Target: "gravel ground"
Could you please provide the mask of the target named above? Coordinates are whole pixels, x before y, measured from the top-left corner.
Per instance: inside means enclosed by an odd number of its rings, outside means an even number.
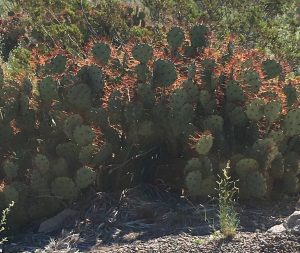
[[[252,252],[265,253],[300,253],[300,236],[283,233],[279,234],[273,234],[266,231],[271,227],[281,223],[293,212],[300,209],[299,197],[285,199],[278,202],[240,204],[237,208],[240,220],[240,226],[236,236],[231,240],[222,238],[220,234],[213,232],[203,217],[208,217],[218,227],[216,216],[217,207],[212,203],[192,203],[186,199],[150,186],[133,188],[125,192],[120,196],[104,193],[99,193],[87,203],[80,203],[80,215],[68,224],[64,224],[62,231],[57,231],[51,235],[38,233],[33,229],[17,237],[3,248],[3,252],[12,253],[27,253],[31,252],[38,253],[66,253],[89,252],[97,253],[108,252],[124,253],[137,252],[162,252],[199,252],[214,253],[221,252],[236,253]]]
[[[137,242],[120,246],[116,245],[113,245],[105,247],[99,247],[90,251],[94,253],[102,253],[106,252],[117,253],[143,253],[154,253],[189,252],[224,253],[277,253],[300,253],[300,238],[295,236],[283,234],[282,235],[278,235],[266,233],[253,233],[241,232],[232,240],[225,240],[216,236],[209,236],[203,237],[193,236],[184,233],[179,235],[162,237],[145,242]]]

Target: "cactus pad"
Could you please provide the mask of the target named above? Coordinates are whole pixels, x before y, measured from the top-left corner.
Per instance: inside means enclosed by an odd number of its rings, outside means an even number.
[[[83,126],[78,126],[74,129],[73,136],[74,139],[76,143],[80,146],[85,146],[91,144],[95,136],[94,132],[93,131],[90,126],[85,125],[81,125]]]
[[[244,101],[244,96],[242,88],[239,86],[237,82],[233,81],[232,81],[228,83],[226,89],[226,97],[229,102],[233,102],[238,101],[236,102],[243,101]]]
[[[280,102],[278,101],[272,101],[267,104],[266,104],[264,108],[264,112],[265,116],[270,123],[272,123],[276,121],[279,117],[281,112],[282,106]]]
[[[33,162],[33,166],[37,169],[42,173],[44,174],[45,173],[49,170],[50,164],[48,159],[45,155],[39,154],[38,154],[34,157]]]
[[[78,194],[78,190],[75,184],[71,178],[67,177],[57,177],[51,184],[51,191],[53,195],[60,199],[66,200],[70,201],[71,200],[77,199],[76,198]]]
[[[207,37],[208,33],[208,29],[206,26],[202,25],[197,25],[191,28],[193,29],[190,30],[190,34],[191,46],[194,48],[199,48],[206,47],[208,44],[208,39]]]
[[[56,82],[49,76],[45,78],[39,83],[38,89],[39,87],[39,92],[41,100],[46,101],[44,102],[49,102],[53,100],[58,99],[57,86]]]
[[[286,135],[291,136],[299,135],[300,133],[300,108],[299,108],[289,111],[288,113],[285,117],[284,121],[284,125],[283,127],[286,134]]]
[[[181,46],[185,37],[184,34],[183,30],[179,27],[173,27],[167,34],[167,40],[170,46],[173,50],[175,50]]]
[[[46,70],[48,70],[49,69],[51,73],[58,74],[60,74],[64,72],[66,68],[67,59],[65,55],[58,55],[53,58],[52,58],[50,63],[45,66]]]
[[[74,114],[65,119],[63,127],[63,130],[66,135],[69,139],[72,139],[73,135],[73,132],[76,127],[81,125],[83,124],[83,120],[81,116],[77,114]]]
[[[103,64],[107,64],[110,58],[111,52],[111,50],[108,44],[104,43],[97,43],[93,46],[92,51],[92,53],[95,58]]]
[[[244,158],[240,160],[239,160],[236,165],[235,168],[236,173],[238,174],[240,178],[245,178],[250,172],[254,172],[258,170],[259,169],[259,165],[257,161],[255,159],[249,158]]]
[[[282,70],[282,68],[280,64],[274,60],[267,60],[262,63],[262,66],[265,76],[266,79],[271,79],[277,77],[281,74]]]
[[[213,145],[213,136],[210,134],[204,134],[202,135],[201,135],[199,139],[198,139],[196,144],[195,145],[196,152],[201,155],[206,155],[211,149]]]
[[[85,110],[91,107],[92,103],[92,97],[91,90],[86,84],[82,84],[82,83],[74,86],[68,91],[67,96],[68,101],[72,107],[73,106],[76,109],[81,110]]]
[[[87,166],[85,166],[78,169],[76,176],[76,184],[80,190],[86,188],[92,184],[95,180],[96,178],[96,174],[94,170],[93,172],[93,169]]]
[[[152,59],[153,55],[153,50],[151,46],[147,44],[139,44],[134,47],[133,46],[132,53],[133,57],[140,62],[140,63],[145,64]]]
[[[176,81],[177,77],[177,74],[176,69],[174,65],[171,61],[160,59],[154,63],[153,72],[153,83],[155,87],[166,87],[172,84]]]
[[[264,101],[260,99],[256,99],[251,102],[251,103],[247,105],[245,113],[246,113],[247,117],[251,120],[255,122],[261,120],[264,115]]]
[[[19,166],[11,161],[7,160],[3,162],[2,167],[5,175],[7,179],[11,180],[17,177],[19,168]]]
[[[248,87],[247,87],[249,91],[256,93],[259,91],[261,83],[259,75],[256,71],[254,71],[249,70],[245,72],[243,76],[244,80]]]

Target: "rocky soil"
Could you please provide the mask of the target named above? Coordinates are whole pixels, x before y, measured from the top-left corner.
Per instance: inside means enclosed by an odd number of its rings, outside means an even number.
[[[282,224],[295,210],[300,210],[299,196],[266,203],[241,203],[237,208],[240,220],[240,226],[236,236],[232,239],[224,239],[218,231],[218,223],[216,215],[217,206],[213,202],[199,203],[192,203],[187,199],[158,188],[150,186],[140,186],[123,192],[121,197],[113,194],[99,193],[92,199],[73,207],[72,212],[68,211],[63,214],[72,213],[70,217],[65,216],[55,224],[55,219],[48,221],[42,227],[38,224],[29,228],[25,233],[21,234],[10,240],[10,243],[3,247],[3,252],[21,252],[25,253],[34,252],[38,253],[51,252],[63,253],[88,252],[100,253],[105,252],[127,253],[132,252],[202,252],[211,253],[224,252],[233,253],[237,252],[286,253],[300,253],[300,236],[284,231],[271,232],[267,230],[276,225]],[[37,233],[40,227],[44,228],[44,232]]]

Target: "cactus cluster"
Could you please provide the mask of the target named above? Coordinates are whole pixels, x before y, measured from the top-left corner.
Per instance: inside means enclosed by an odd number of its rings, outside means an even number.
[[[253,56],[256,52],[239,56],[231,41],[223,52],[209,48],[208,29],[201,24],[190,29],[189,36],[179,27],[171,28],[166,37],[166,46],[163,50],[146,43],[124,45],[126,52],[113,49],[113,44],[100,42],[88,47],[87,59],[68,58],[67,54],[60,53],[49,58],[35,77],[26,77],[20,81],[7,81],[0,72],[0,156],[1,176],[5,183],[0,193],[0,206],[4,207],[10,200],[15,200],[23,213],[16,213],[14,221],[24,222],[42,217],[59,210],[65,203],[69,203],[88,193],[91,186],[104,191],[114,186],[130,186],[138,181],[137,173],[142,173],[149,160],[156,163],[179,159],[187,160],[181,171],[183,176],[180,187],[185,187],[189,196],[203,198],[214,194],[219,165],[228,160],[232,160],[232,168],[229,172],[238,180],[242,198],[265,198],[277,191],[281,193],[296,193],[300,191],[300,137],[299,80],[286,80],[282,66],[274,60],[259,60]]]

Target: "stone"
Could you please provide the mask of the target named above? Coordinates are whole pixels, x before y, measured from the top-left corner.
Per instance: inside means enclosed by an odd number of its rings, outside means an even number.
[[[290,232],[294,234],[300,235],[300,211],[295,211],[294,213],[289,216],[284,224],[284,225],[288,232]]]
[[[276,225],[268,229],[267,232],[274,233],[282,233],[286,231],[286,229],[283,224],[278,224],[280,225]]]
[[[64,210],[55,216],[45,221],[40,224],[38,232],[41,233],[49,233],[62,229],[67,220],[71,220],[70,219],[75,217],[78,213],[79,212],[71,209],[66,209]]]

